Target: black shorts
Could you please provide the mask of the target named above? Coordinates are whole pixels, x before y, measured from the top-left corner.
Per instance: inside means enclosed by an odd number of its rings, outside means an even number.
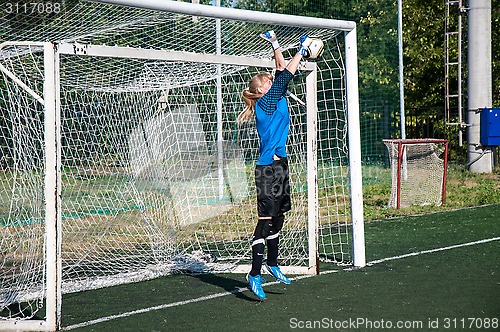
[[[291,206],[288,163],[286,158],[282,158],[279,160],[275,160],[272,165],[257,165],[255,171],[255,178],[257,194],[258,217],[275,217],[282,213],[289,211]]]

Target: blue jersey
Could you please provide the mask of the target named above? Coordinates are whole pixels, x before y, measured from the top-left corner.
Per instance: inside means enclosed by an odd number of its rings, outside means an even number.
[[[268,92],[258,99],[255,106],[256,126],[260,141],[260,155],[256,165],[269,165],[273,163],[275,154],[279,157],[286,157],[286,144],[288,136],[290,121],[290,115],[286,98],[287,86],[289,82],[294,76],[291,72],[286,69],[283,71],[277,71],[275,80]]]

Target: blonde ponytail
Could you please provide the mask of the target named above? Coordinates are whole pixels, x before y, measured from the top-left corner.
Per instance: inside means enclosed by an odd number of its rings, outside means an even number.
[[[242,123],[249,122],[253,119],[255,112],[255,105],[258,99],[262,97],[262,95],[258,89],[268,80],[272,80],[272,74],[265,72],[256,75],[249,81],[249,86],[242,91],[242,98],[244,99],[246,106],[242,112],[238,115],[237,122],[240,126]]]
[[[248,88],[247,88],[242,91],[242,97],[244,100],[246,105],[243,111],[239,114],[237,119],[238,125],[241,125],[242,123],[249,122],[253,119],[255,111],[255,107],[256,101],[259,97],[260,99],[260,94],[254,94],[250,92]]]

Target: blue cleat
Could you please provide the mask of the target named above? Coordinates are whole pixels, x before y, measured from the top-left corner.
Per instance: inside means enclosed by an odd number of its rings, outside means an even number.
[[[261,300],[265,300],[266,296],[262,288],[262,283],[265,282],[265,278],[264,280],[260,275],[252,276],[249,274],[247,274],[246,278],[249,283],[251,291]]]
[[[283,274],[278,266],[269,266],[266,264],[264,265],[267,271],[279,281],[285,284],[289,285],[292,282]]]

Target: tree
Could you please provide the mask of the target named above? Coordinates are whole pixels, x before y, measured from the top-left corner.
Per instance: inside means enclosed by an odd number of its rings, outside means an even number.
[[[493,89],[492,94],[494,107],[500,107],[500,0],[492,0],[492,31],[492,83]]]
[[[405,85],[405,103],[415,108],[444,105],[444,0],[438,3],[419,0],[405,0],[403,3],[403,23],[404,63]]]

